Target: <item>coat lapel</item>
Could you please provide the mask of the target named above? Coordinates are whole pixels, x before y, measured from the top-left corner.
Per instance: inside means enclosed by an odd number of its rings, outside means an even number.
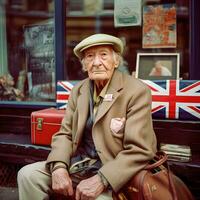
[[[123,88],[122,74],[115,70],[114,74],[113,75],[112,79],[108,87],[106,94],[112,94],[113,96],[111,101],[106,101],[105,98],[99,107],[98,110],[94,123],[94,125],[101,119],[110,108],[111,107],[118,97],[120,93],[119,91]]]
[[[78,122],[76,135],[75,138],[75,142],[77,142],[78,143],[81,137],[81,133],[83,133],[83,130],[85,126],[88,115],[89,109],[89,79],[87,79],[85,83],[84,83],[80,89],[80,94],[78,98],[77,108],[78,110],[78,118],[77,122]]]
[[[78,98],[77,109],[78,107],[78,126],[75,138],[75,142],[79,143],[81,137],[83,132],[88,115],[89,109],[89,79],[87,79],[80,89],[80,95]],[[99,107],[98,110],[94,123],[94,125],[105,115],[116,100],[118,97],[120,93],[120,91],[123,87],[123,81],[122,74],[116,70],[115,71],[111,81],[108,87],[107,94],[112,94],[113,96],[112,101],[106,101],[104,100]]]

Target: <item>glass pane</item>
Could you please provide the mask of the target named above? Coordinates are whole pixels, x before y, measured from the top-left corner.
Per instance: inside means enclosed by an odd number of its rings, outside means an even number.
[[[54,4],[53,0],[41,0],[36,2],[35,0],[4,0],[0,2],[0,76],[0,101],[44,102],[55,101],[55,79],[54,34]]]
[[[68,74],[65,76],[72,80],[82,79],[87,76],[82,72],[80,63],[73,53],[74,46],[84,38],[92,34],[99,33],[105,33],[109,34],[114,35],[122,39],[126,47],[123,55],[124,61],[122,66],[118,69],[135,76],[137,53],[145,52],[150,53],[180,53],[180,78],[188,79],[189,65],[189,0],[159,0],[153,1],[147,0],[143,1],[142,10],[143,10],[145,6],[150,5],[154,6],[170,4],[174,4],[176,11],[176,42],[175,46],[171,47],[159,48],[161,47],[145,48],[143,46],[143,23],[139,26],[115,27],[114,22],[114,0],[69,0],[67,2],[66,29],[67,46],[66,51],[66,65]],[[143,14],[141,11],[141,18],[143,18]],[[170,29],[175,27],[169,26]]]

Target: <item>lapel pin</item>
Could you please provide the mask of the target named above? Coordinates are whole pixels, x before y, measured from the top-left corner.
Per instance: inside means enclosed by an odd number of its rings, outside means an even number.
[[[104,98],[104,101],[112,101],[113,97],[113,94],[106,94]]]

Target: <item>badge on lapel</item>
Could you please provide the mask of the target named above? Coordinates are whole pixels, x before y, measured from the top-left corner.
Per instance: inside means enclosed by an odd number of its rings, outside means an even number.
[[[105,94],[105,96],[103,100],[104,101],[112,101],[113,99],[113,94]]]

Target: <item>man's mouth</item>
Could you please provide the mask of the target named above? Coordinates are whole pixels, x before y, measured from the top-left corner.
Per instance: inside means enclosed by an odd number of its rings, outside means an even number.
[[[104,73],[104,71],[93,71],[93,73]]]

